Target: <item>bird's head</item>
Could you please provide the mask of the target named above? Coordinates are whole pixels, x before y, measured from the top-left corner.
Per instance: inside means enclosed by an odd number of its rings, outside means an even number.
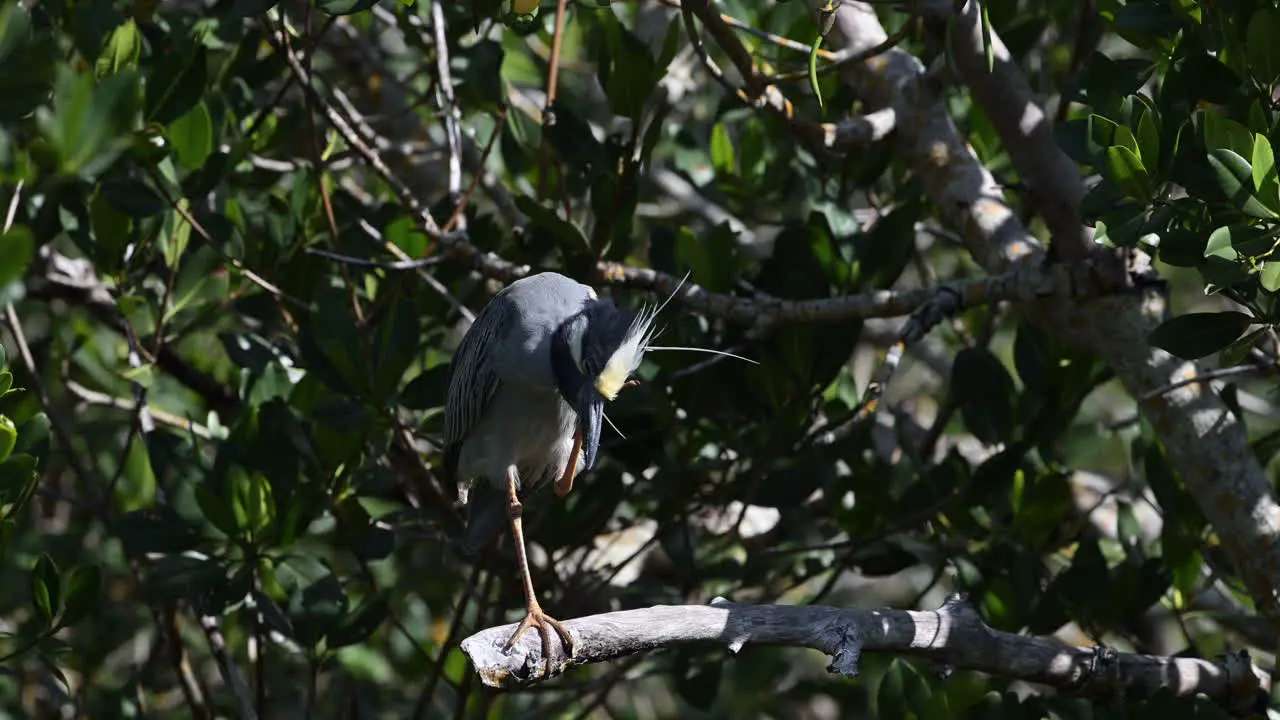
[[[647,309],[637,313],[619,308],[609,300],[593,298],[586,303],[580,312],[569,318],[555,332],[552,343],[552,366],[561,395],[577,413],[582,440],[583,470],[591,469],[598,451],[605,402],[614,400],[634,372],[639,368],[652,335],[652,329],[655,311]]]

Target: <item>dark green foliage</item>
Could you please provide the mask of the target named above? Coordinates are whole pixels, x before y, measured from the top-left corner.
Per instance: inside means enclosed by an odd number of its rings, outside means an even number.
[[[539,693],[482,693],[456,642],[475,630],[512,620],[522,604],[507,533],[476,571],[450,547],[465,517],[441,479],[442,405],[465,307],[477,312],[496,286],[430,231],[422,215],[515,266],[565,271],[631,308],[667,297],[601,276],[602,262],[656,270],[722,296],[820,302],[969,278],[979,271],[927,195],[930,179],[891,137],[841,156],[817,151],[783,119],[723,91],[694,54],[678,11],[593,0],[570,3],[549,126],[543,120],[556,8],[495,0],[440,4],[445,48],[438,47],[432,2],[217,0],[213,3],[0,0],[0,391],[0,711],[23,717],[236,717],[238,699],[223,673],[237,671],[260,717],[785,717],[814,716],[922,718],[1216,717],[1216,705],[1163,695],[1121,704],[1032,694],[998,675],[940,674],[919,657],[866,653],[854,679],[828,678],[823,659],[794,649],[682,647],[574,670]],[[1253,641],[1237,618],[1186,614],[1207,590],[1239,586],[1214,534],[1154,428],[1124,421],[1135,403],[1098,358],[1015,308],[971,307],[931,332],[936,362],[910,349],[871,422],[851,423],[892,331],[869,319],[753,326],[750,318],[692,314],[676,300],[662,310],[658,345],[724,349],[759,363],[656,350],[615,403],[597,467],[563,500],[548,493],[527,499],[525,521],[542,606],[562,620],[614,609],[712,599],[934,609],[946,591],[963,591],[992,628],[1161,653],[1213,653]],[[1280,80],[1280,7],[1260,0],[1100,0],[1085,19],[1076,1],[984,0],[988,28],[1063,112],[1055,136],[1093,179],[1080,210],[1101,244],[1152,253],[1169,268],[1175,315],[1144,340],[1177,356],[1248,367],[1280,318],[1280,191],[1275,87]],[[960,87],[947,88],[951,116],[1025,218],[1037,212],[990,117]],[[811,43],[815,23],[804,3],[723,1],[713,9],[798,43]],[[1280,451],[1280,429],[1248,408],[1273,388],[1239,377],[1223,394],[1250,423],[1253,453],[1265,465]],[[764,74],[803,70],[805,54],[733,29]],[[832,72],[821,78],[829,121],[872,109]],[[899,48],[944,68],[946,45],[911,27]],[[385,264],[394,248],[425,263],[412,271],[338,262],[314,250]],[[805,82],[781,81],[798,119],[820,117]],[[461,126],[461,174],[449,188],[449,123]],[[698,27],[729,83],[740,82],[711,32]],[[370,148],[422,207],[407,203],[363,149]],[[448,66],[456,108],[444,104],[438,61]],[[1112,483],[1092,497],[1081,471],[1099,473]],[[900,9],[877,5],[890,32],[906,20]],[[356,130],[362,149],[335,130],[334,118]],[[305,90],[286,53],[310,74]]]

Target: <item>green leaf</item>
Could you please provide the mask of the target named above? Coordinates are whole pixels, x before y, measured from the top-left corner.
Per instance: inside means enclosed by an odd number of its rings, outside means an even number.
[[[18,433],[17,442],[12,451],[16,454],[25,454],[34,455],[37,459],[36,465],[38,469],[42,467],[39,462],[39,457],[47,452],[51,425],[46,414],[41,412],[32,416],[18,426]],[[12,390],[9,392],[19,392],[19,390]]]
[[[167,267],[176,270],[188,247],[192,231],[192,227],[184,215],[189,214],[190,201],[185,198],[179,198],[173,212],[168,219],[170,231],[163,233],[160,239],[161,251]]]
[[[1275,178],[1275,166],[1274,155],[1270,143],[1265,135],[1257,134],[1254,138],[1251,166],[1253,183],[1255,188],[1262,188],[1267,180]]]
[[[1280,181],[1277,177],[1274,154],[1271,144],[1264,134],[1255,134],[1251,163],[1252,177],[1255,190],[1255,197],[1265,206],[1271,210],[1280,212]]]
[[[254,538],[262,533],[275,518],[276,507],[271,485],[266,476],[259,472],[246,473],[242,472],[234,475],[235,506],[237,510],[237,516],[243,518],[242,525]]]
[[[10,544],[16,530],[16,522],[12,519],[8,518],[0,519],[0,559],[5,558]]]
[[[414,410],[425,410],[442,406],[447,389],[450,369],[450,364],[444,363],[434,366],[420,373],[400,391],[400,403],[403,407]]]
[[[1087,95],[1089,104],[1096,108],[1111,108],[1122,98],[1136,92],[1146,81],[1153,71],[1154,67],[1150,60],[1135,57],[1116,60],[1112,60],[1102,53],[1095,50],[1086,62],[1080,86]]]
[[[45,672],[57,679],[61,691],[69,696],[71,689],[71,685],[62,668],[58,666],[56,659],[42,652],[37,654],[36,659],[43,668]],[[47,637],[42,639],[41,645],[52,642],[57,642],[56,638]],[[45,648],[40,648],[43,652]]]
[[[134,219],[140,219],[156,215],[164,211],[168,206],[159,193],[141,179],[127,177],[104,181],[99,188],[99,192],[108,203],[119,212]]]
[[[1248,358],[1250,351],[1256,343],[1259,337],[1268,332],[1269,328],[1265,326],[1253,330],[1235,341],[1219,353],[1219,367],[1233,367],[1241,364]]]
[[[534,199],[523,194],[516,196],[515,201],[519,210],[529,217],[534,225],[550,234],[556,242],[557,246],[566,250],[573,251],[580,249],[589,249],[590,245],[586,236],[575,224],[560,217],[555,210],[545,207]]]
[[[1238,338],[1255,321],[1249,316],[1236,311],[1189,313],[1172,318],[1154,329],[1149,335],[1148,340],[1151,344],[1177,357],[1188,360],[1194,360],[1217,352]]]
[[[125,252],[132,239],[133,220],[114,206],[101,191],[95,192],[90,202],[89,211],[94,240],[94,257],[99,271],[107,275],[115,273],[122,267]]]
[[[141,55],[143,43],[135,19],[129,18],[111,32],[95,65],[96,77],[101,78],[127,68],[136,66]]]
[[[239,533],[239,527],[232,501],[231,494],[224,489],[225,480],[210,478],[198,484],[195,489],[195,498],[204,518],[218,530],[228,537],[237,537]]]
[[[31,231],[25,225],[14,225],[6,232],[0,235],[0,289],[23,276],[34,257],[35,247],[34,239]]]
[[[1280,289],[1280,260],[1270,260],[1263,263],[1259,275],[1259,279],[1261,284],[1264,289],[1270,292],[1275,292]]]
[[[58,72],[51,113],[43,111],[37,115],[42,131],[58,152],[61,172],[91,179],[108,167],[133,141],[129,134],[136,111],[137,74],[132,68],[124,68],[104,78],[96,86],[94,76],[88,72],[77,73],[62,65]]]
[[[1130,128],[1124,125],[1118,125],[1113,140],[1113,145],[1127,148],[1137,156],[1140,152],[1140,148],[1137,140]]]
[[[1277,217],[1277,213],[1270,210],[1253,196],[1251,187],[1252,171],[1249,162],[1232,150],[1224,148],[1217,148],[1210,151],[1207,159],[1214,172],[1219,187],[1230,200],[1245,213],[1254,217],[1268,219]]]
[[[225,18],[230,19],[239,19],[258,16],[263,14],[277,5],[280,0],[233,0],[231,6],[226,12]]]
[[[389,614],[390,594],[385,590],[380,590],[377,594],[367,599],[339,625],[327,634],[327,648],[334,649],[364,642],[385,620]]]
[[[1144,167],[1158,172],[1160,168],[1160,136],[1155,119],[1156,115],[1154,111],[1143,112],[1139,121],[1136,139],[1140,150],[1140,156]]]
[[[21,3],[6,1],[0,4],[0,67],[21,68],[21,72],[0,72],[0,123],[14,122],[28,117],[48,100],[50,89],[58,69],[64,64],[55,34],[42,30],[32,34],[30,16]],[[0,157],[0,167],[9,164]],[[5,154],[0,146],[0,156]]]
[[[263,621],[267,627],[288,637],[293,637],[294,631],[291,623],[274,597],[263,591],[255,590],[252,594],[255,606],[262,611]],[[269,564],[264,558],[259,568],[258,576],[263,587],[269,589],[283,599],[288,594],[275,579]]]
[[[966,426],[980,441],[990,445],[1011,439],[1014,429],[1013,404],[1014,384],[1003,364],[989,351],[979,348],[965,348],[958,353],[953,364],[950,382],[950,391],[960,410]]]
[[[0,65],[3,65],[6,59],[30,40],[30,16],[21,3],[5,1],[0,8]]]
[[[120,483],[116,486],[116,497],[121,509],[127,512],[152,505],[156,494],[157,484],[146,442],[142,435],[137,435],[131,442],[126,455]]]
[[[178,553],[194,548],[200,540],[199,535],[169,506],[156,506],[137,510],[123,514],[114,525],[113,532],[121,540],[126,554],[133,557],[151,553]]]
[[[39,479],[36,469],[37,459],[29,454],[14,454],[0,464],[0,507],[7,505],[11,506],[5,516],[11,516],[24,505],[34,491]]]
[[[1087,143],[1088,153],[1095,165],[1100,165],[1105,158],[1106,150],[1113,145],[1115,136],[1119,126],[1112,120],[1096,114],[1090,114],[1087,120]]]
[[[915,229],[925,210],[924,203],[919,200],[919,196],[911,196],[895,206],[889,213],[882,215],[871,229],[856,241],[857,255],[860,264],[859,273],[871,288],[888,289],[897,282],[910,263],[915,253]],[[842,262],[838,264],[842,269],[848,266]]]
[[[937,692],[929,695],[927,700],[919,713],[919,720],[950,720],[959,715],[954,712],[950,706],[949,696],[944,692]]]
[[[1165,3],[1130,1],[1114,11],[1114,26],[1126,39],[1143,37],[1152,38],[1171,35],[1179,29],[1179,24]],[[1140,41],[1134,43],[1142,45]]]
[[[876,715],[885,718],[906,718],[910,715],[907,708],[904,672],[905,661],[899,658],[895,658],[890,661],[889,667],[882,679],[876,695]]]
[[[1210,235],[1203,254],[1205,258],[1214,257],[1229,261],[1237,261],[1243,258],[1256,258],[1267,255],[1274,249],[1277,239],[1266,229],[1239,224],[1216,228]]]
[[[101,587],[101,568],[95,564],[74,567],[68,574],[65,597],[65,607],[57,627],[65,627],[73,625],[94,611],[98,604]]]
[[[1148,174],[1137,154],[1128,147],[1118,145],[1108,148],[1106,169],[1109,176],[1126,195],[1141,202],[1146,202],[1152,194],[1152,185]]]
[[[1240,123],[1217,113],[1201,110],[1194,115],[1194,119],[1199,121],[1202,128],[1204,147],[1209,151],[1224,149],[1231,151],[1242,157],[1251,155],[1253,146],[1253,133]]]
[[[1188,101],[1204,100],[1214,103],[1230,103],[1240,95],[1242,86],[1241,78],[1221,61],[1221,52],[1217,57],[1198,49],[1192,49],[1189,56],[1182,62],[1182,74],[1185,79]]]
[[[395,390],[401,383],[408,369],[419,355],[419,340],[421,332],[421,315],[411,303],[399,302],[392,305],[378,321],[373,339],[373,365],[370,369],[371,391],[375,401],[381,406],[389,403]]]
[[[192,600],[213,592],[220,586],[225,586],[227,581],[226,571],[219,562],[213,559],[193,557],[188,555],[166,555],[151,564],[145,588],[148,598],[160,600]]]
[[[598,73],[611,109],[617,115],[638,120],[660,76],[654,59],[647,45],[630,30],[617,20],[611,12],[601,16],[600,40],[597,53]]]
[[[144,116],[147,120],[166,125],[188,113],[203,97],[207,80],[207,59],[205,45],[196,45],[181,52],[176,49],[172,50],[164,62],[158,62],[146,79],[145,108]]]
[[[9,458],[17,440],[17,428],[11,419],[5,415],[0,414],[0,464]]]
[[[291,596],[288,609],[288,614],[294,625],[296,640],[305,646],[314,646],[329,632],[334,629],[346,614],[348,599],[341,584],[333,574],[327,572],[323,577],[307,586],[302,592]]]
[[[732,140],[729,136],[727,129],[723,123],[716,123],[712,128],[710,144],[712,163],[718,173],[732,176],[736,171],[736,165],[734,149]]]
[[[674,653],[669,677],[674,677],[674,690],[687,705],[703,714],[712,709],[722,686],[723,663],[711,661],[688,648],[678,648]]]
[[[1248,23],[1246,34],[1245,48],[1250,70],[1256,79],[1266,88],[1280,78],[1280,10],[1273,8],[1264,8],[1253,14]]]
[[[30,582],[33,606],[42,621],[43,627],[49,627],[56,615],[60,612],[62,599],[60,578],[55,562],[46,554],[41,554],[37,560],[30,574]]]
[[[612,157],[607,148],[596,139],[588,122],[578,109],[558,98],[551,107],[556,122],[542,127],[543,136],[560,157],[567,172],[565,182],[571,187],[581,182],[581,178],[589,178],[613,170]]]
[[[920,558],[914,553],[895,542],[888,540],[881,540],[857,551],[850,559],[851,564],[859,568],[862,574],[868,577],[879,577],[892,575],[919,564]]]
[[[1127,553],[1131,555],[1141,553],[1142,527],[1135,514],[1131,503],[1124,500],[1118,500],[1116,508],[1117,515],[1116,526],[1116,535],[1118,540]]]
[[[199,102],[187,113],[170,124],[168,130],[168,137],[181,165],[192,170],[201,167],[212,152],[214,143],[213,124],[209,111],[204,102]]]
[[[155,376],[154,365],[150,363],[146,363],[132,367],[120,373],[122,377],[145,388],[149,389],[153,384]]]
[[[349,15],[367,10],[376,5],[378,0],[315,0],[315,4],[317,8],[327,13],[334,15]]]

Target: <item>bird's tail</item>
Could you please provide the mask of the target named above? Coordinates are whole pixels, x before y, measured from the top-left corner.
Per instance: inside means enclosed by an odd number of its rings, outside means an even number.
[[[458,548],[460,555],[469,561],[474,560],[501,534],[508,521],[505,497],[486,483],[477,483],[472,489],[472,493],[468,505],[468,516],[467,525],[461,536]]]

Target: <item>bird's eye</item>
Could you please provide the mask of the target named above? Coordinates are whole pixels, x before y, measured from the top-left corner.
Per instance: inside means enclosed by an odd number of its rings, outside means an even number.
[[[579,317],[571,322],[567,331],[567,341],[569,349],[575,364],[579,371],[585,373],[583,358],[584,357],[583,348],[586,326],[585,318]]]

